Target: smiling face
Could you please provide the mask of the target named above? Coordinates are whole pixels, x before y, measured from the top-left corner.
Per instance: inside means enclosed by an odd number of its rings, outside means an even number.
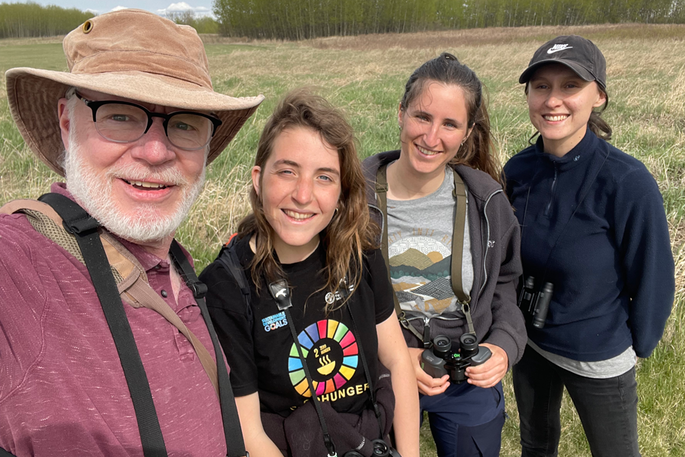
[[[82,101],[61,99],[58,106],[63,140],[66,149],[65,172],[67,187],[74,197],[88,212],[113,233],[144,246],[161,257],[165,257],[168,246],[175,231],[187,214],[203,185],[206,155],[206,149],[191,151],[180,150],[170,144],[165,134],[161,119],[155,119],[149,131],[137,141],[129,143],[114,143],[103,138],[96,130],[91,111]],[[93,100],[128,100],[92,91],[83,91],[84,96]],[[173,112],[173,108],[145,105],[152,112]]]
[[[542,67],[535,72],[528,83],[527,99],[529,110],[529,115],[532,123],[540,133],[543,140],[545,152],[561,157],[575,147],[582,139],[586,132],[589,119],[593,109],[602,106],[606,101],[606,97],[595,81],[587,82],[565,65],[553,63]]]
[[[273,244],[281,263],[287,264],[305,260],[318,245],[320,232],[327,227],[334,215],[341,193],[340,162],[337,150],[322,140],[321,135],[308,127],[292,127],[284,130],[274,140],[271,152],[263,167],[255,166],[252,171],[253,186],[262,204],[262,208],[266,219],[273,230],[274,236]]]
[[[408,106],[406,110],[400,109],[399,114],[401,149],[401,156],[397,163],[419,179],[429,181],[437,178],[442,182],[445,166],[457,153],[462,143],[467,137],[469,133],[467,104],[463,89],[457,85],[430,81],[426,83],[422,91]]]

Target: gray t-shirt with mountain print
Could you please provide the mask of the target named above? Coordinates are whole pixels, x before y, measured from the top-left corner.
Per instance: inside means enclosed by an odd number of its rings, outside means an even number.
[[[456,205],[453,195],[454,185],[453,171],[446,167],[443,183],[437,191],[425,197],[411,200],[387,200],[388,223],[388,252],[391,280],[402,309],[421,313],[427,316],[446,313],[452,313],[459,309],[451,284],[452,235]],[[473,267],[470,246],[469,226],[466,220],[463,245],[462,280],[463,290],[470,294],[473,284]]]

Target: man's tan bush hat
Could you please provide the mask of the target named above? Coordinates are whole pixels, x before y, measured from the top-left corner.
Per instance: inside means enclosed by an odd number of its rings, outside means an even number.
[[[90,19],[67,35],[62,43],[70,72],[62,72],[28,68],[13,68],[6,72],[7,89],[10,111],[22,136],[31,149],[53,170],[64,176],[60,158],[64,149],[60,133],[57,108],[58,101],[70,87],[92,90],[151,104],[213,113],[222,121],[210,143],[208,164],[219,155],[263,100],[263,96],[236,98],[214,92],[209,74],[207,58],[203,44],[196,31],[190,26],[176,24],[155,14],[141,10],[127,9],[98,16]]]

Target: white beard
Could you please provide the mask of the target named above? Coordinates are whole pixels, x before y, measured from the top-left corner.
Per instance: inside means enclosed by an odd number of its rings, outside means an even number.
[[[82,151],[75,134],[75,125],[72,118],[69,142],[70,146],[65,153],[64,167],[67,189],[86,211],[108,230],[119,237],[137,243],[147,243],[161,241],[173,236],[176,230],[186,218],[193,204],[202,190],[205,180],[205,166],[196,181],[189,185],[177,167],[157,170],[135,164],[121,167],[114,166],[101,173],[92,170],[82,159],[82,155],[87,152]],[[183,193],[176,209],[170,213],[162,211],[155,204],[138,204],[133,210],[125,211],[116,206],[112,193],[112,183],[115,178],[123,178],[130,180],[163,182],[180,186]]]

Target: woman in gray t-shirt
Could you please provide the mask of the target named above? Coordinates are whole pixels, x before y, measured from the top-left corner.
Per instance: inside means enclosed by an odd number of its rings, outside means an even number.
[[[498,456],[505,410],[500,380],[523,353],[526,339],[524,322],[516,303],[516,284],[521,273],[518,224],[502,188],[500,166],[496,160],[481,84],[474,72],[450,54],[444,53],[439,57],[427,62],[415,71],[409,79],[398,113],[401,149],[376,155],[364,161],[367,182],[377,182],[367,190],[372,215],[384,228],[383,247],[400,311],[403,332],[414,362],[422,410],[427,412],[439,456],[479,455]],[[445,376],[431,369],[432,376],[422,369],[422,356],[426,347],[440,334],[449,337],[455,350],[463,334],[471,334],[482,347],[477,353],[480,364],[447,364]]]

